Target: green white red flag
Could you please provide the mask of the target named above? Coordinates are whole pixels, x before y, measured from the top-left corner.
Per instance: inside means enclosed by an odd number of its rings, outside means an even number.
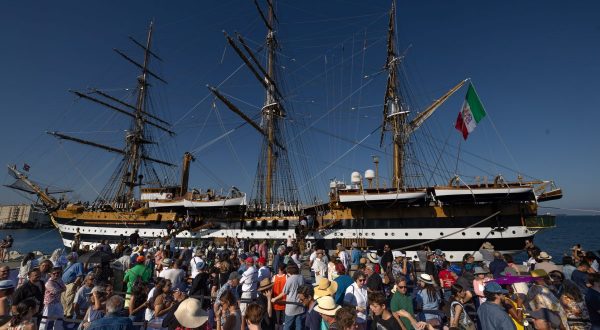
[[[468,136],[475,128],[480,121],[485,117],[486,113],[482,104],[478,97],[476,92],[472,85],[470,84],[461,110],[456,121],[455,128],[461,132],[465,141]]]

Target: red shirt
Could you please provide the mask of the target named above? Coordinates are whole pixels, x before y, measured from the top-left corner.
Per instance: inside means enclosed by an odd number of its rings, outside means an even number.
[[[439,273],[440,282],[443,288],[448,289],[450,289],[452,285],[456,283],[456,275],[451,271],[446,269],[442,269]]]

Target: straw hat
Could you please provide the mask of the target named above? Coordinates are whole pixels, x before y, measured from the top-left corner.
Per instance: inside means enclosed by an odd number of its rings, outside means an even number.
[[[434,284],[434,281],[431,275],[424,273],[423,273],[419,275],[419,280],[427,284]]]
[[[267,290],[273,287],[274,284],[269,277],[267,277],[265,278],[259,282],[258,289],[256,290],[261,291]]]
[[[208,320],[208,315],[202,308],[202,304],[198,299],[192,298],[187,298],[181,302],[177,309],[174,313],[176,319],[183,327],[188,328],[197,328],[205,324]]]
[[[338,288],[338,283],[334,281],[331,281],[326,278],[320,278],[315,288],[314,289],[314,299],[318,299],[325,296],[330,296],[336,293],[336,292]]]
[[[0,282],[0,290],[6,290],[10,289],[15,288],[15,285],[13,281],[11,280],[3,280],[1,281]]]
[[[543,260],[548,260],[552,259],[552,255],[551,257],[547,252],[543,251],[539,253],[538,259]]]
[[[314,310],[321,314],[327,315],[330,316],[335,316],[337,310],[338,310],[342,307],[338,305],[334,301],[333,297],[329,296],[323,296],[317,301],[318,305],[314,307]]]
[[[169,258],[164,258],[161,262],[162,265],[168,267],[172,264],[172,260]]]
[[[531,271],[530,274],[532,277],[537,278],[547,277],[548,275],[548,273],[543,269],[535,269]]]
[[[490,249],[490,250],[494,249],[494,247],[491,243],[486,241],[486,242],[483,243],[482,246],[483,249]]]
[[[367,254],[367,258],[373,263],[379,263],[380,260],[378,256],[375,252],[371,252]]]

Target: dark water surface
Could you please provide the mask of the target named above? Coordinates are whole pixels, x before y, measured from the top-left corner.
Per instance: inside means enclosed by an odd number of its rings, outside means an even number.
[[[595,251],[600,250],[600,239],[598,239],[600,232],[600,216],[559,216],[557,219],[557,228],[545,230],[536,235],[534,243],[542,249],[550,254],[559,263],[564,253],[569,253],[572,246],[578,243],[581,244],[584,250],[591,250]],[[8,233],[12,234],[15,240],[14,249],[22,253],[38,250],[48,254],[57,248],[62,247],[62,242],[57,229],[20,229],[18,230],[0,230],[0,237],[5,237]],[[515,259],[522,260],[525,256],[521,255]]]

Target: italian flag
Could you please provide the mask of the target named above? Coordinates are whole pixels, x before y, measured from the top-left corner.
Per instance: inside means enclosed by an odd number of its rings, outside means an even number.
[[[483,106],[480,101],[475,90],[470,83],[463,105],[462,109],[459,113],[456,121],[455,128],[461,132],[465,141],[468,136],[475,128],[480,121],[485,117],[486,113]]]

